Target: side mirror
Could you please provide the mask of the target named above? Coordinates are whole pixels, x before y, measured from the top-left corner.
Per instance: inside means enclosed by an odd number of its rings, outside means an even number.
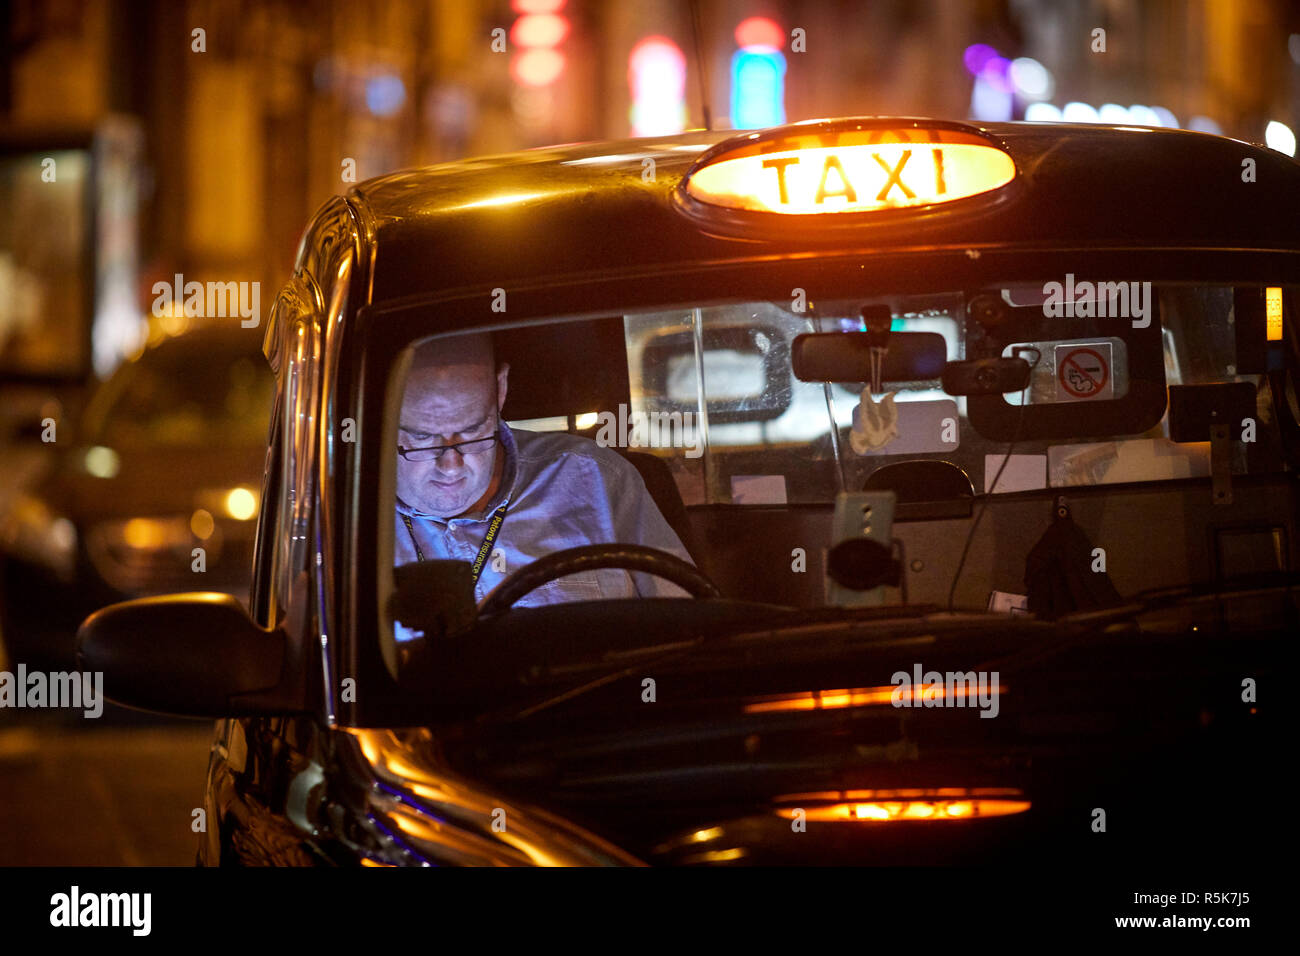
[[[1029,362],[1019,356],[947,362],[941,378],[943,390],[950,395],[993,395],[1020,391],[1028,386],[1032,368]]]
[[[304,712],[308,709],[304,668],[292,659],[289,640],[283,630],[265,631],[254,623],[238,600],[225,593],[197,592],[138,599],[111,605],[92,614],[79,628],[77,636],[78,664],[83,671],[102,672],[105,695],[119,704],[134,708],[191,717],[261,716]]]

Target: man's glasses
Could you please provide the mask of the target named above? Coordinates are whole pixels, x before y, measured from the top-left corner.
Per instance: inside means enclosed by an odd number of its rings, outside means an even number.
[[[400,456],[409,461],[419,462],[433,460],[439,458],[447,451],[456,450],[462,455],[481,453],[487,451],[497,440],[500,434],[499,427],[491,435],[484,437],[447,445],[441,445],[415,449],[411,449],[398,445],[398,452]]]

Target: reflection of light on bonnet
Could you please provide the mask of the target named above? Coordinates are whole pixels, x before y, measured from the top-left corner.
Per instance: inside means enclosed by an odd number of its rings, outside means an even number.
[[[895,701],[906,702],[914,706],[919,706],[945,699],[956,700],[977,698],[979,691],[975,686],[955,684],[950,688],[943,684],[907,687],[893,684],[883,686],[816,690],[752,698],[743,705],[743,713],[755,713],[823,710],[856,707],[895,705]],[[995,683],[987,691],[995,696],[1007,693],[1008,685]]]
[[[777,804],[798,804],[798,806],[781,806],[775,812],[783,818],[794,819],[797,811],[802,811],[806,820],[822,822],[850,822],[937,821],[1012,815],[1028,811],[1032,806],[1021,790],[1010,788],[975,788],[945,787],[941,788],[909,788],[886,790],[835,791],[788,795],[777,798]]]

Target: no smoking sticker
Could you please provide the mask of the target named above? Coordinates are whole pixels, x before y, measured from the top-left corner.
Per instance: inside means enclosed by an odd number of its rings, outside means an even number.
[[[1055,346],[1056,390],[1056,402],[1073,402],[1093,400],[1108,400],[1114,398],[1114,383],[1112,373],[1112,345],[1106,341],[1084,345],[1071,344]]]

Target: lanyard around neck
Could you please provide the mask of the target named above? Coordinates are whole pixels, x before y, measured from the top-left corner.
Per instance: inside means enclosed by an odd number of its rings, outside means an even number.
[[[495,541],[505,516],[509,502],[507,498],[494,512],[471,569],[472,583],[477,584],[487,558]],[[418,561],[423,562],[425,558],[415,536],[411,519],[409,515],[403,514],[402,516],[416,553]]]

